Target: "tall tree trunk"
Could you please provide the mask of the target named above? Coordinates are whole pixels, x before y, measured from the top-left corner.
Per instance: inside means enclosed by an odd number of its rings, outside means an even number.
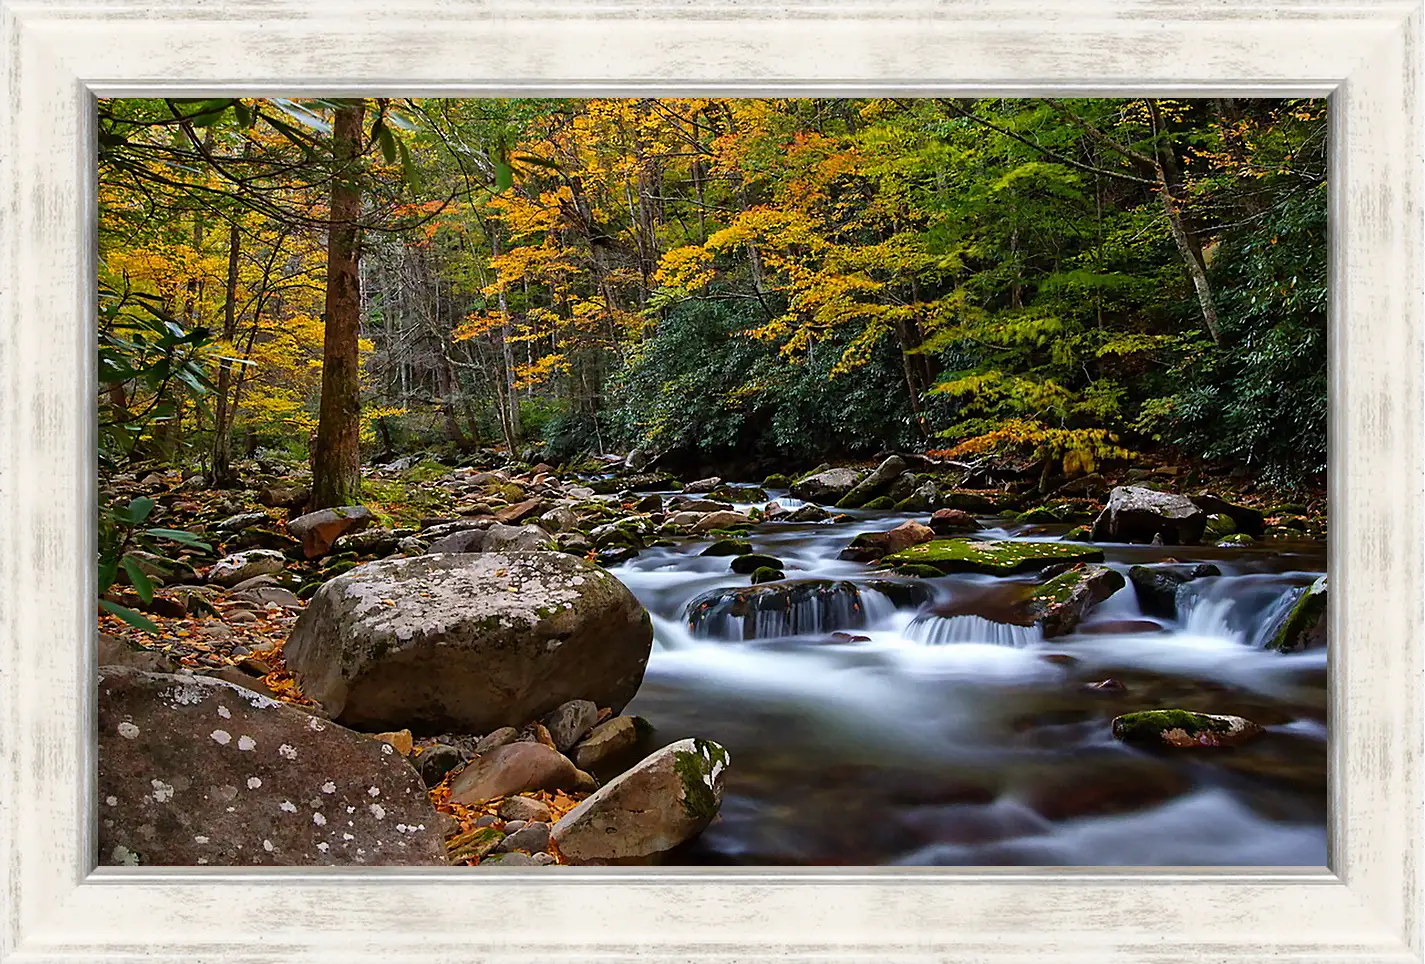
[[[343,103],[335,112],[333,131],[335,174],[332,182],[328,236],[323,365],[318,428],[313,464],[313,509],[318,509],[355,503],[359,497],[361,484],[359,442],[360,419],[359,324],[360,320],[358,220],[362,195],[356,177],[356,156],[363,136],[364,100]]]
[[[236,304],[239,260],[241,236],[238,225],[234,223],[230,226],[229,249],[225,294],[222,337],[229,347],[220,361],[217,377],[215,415],[209,477],[210,486],[216,488],[231,487],[236,481],[231,465],[231,437],[230,426],[232,411],[229,398],[232,379],[231,363],[226,356],[236,351],[232,343],[236,335]]]
[[[1146,101],[1154,134],[1155,148],[1153,158],[1155,172],[1159,183],[1159,193],[1177,249],[1193,287],[1204,322],[1214,343],[1221,344],[1218,316],[1199,239],[1186,225],[1178,195],[1183,192],[1177,164],[1170,147],[1158,102],[1152,98]]]

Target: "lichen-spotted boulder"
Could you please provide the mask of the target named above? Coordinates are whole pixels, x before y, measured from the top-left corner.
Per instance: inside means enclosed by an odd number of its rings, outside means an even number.
[[[355,728],[377,730],[407,727],[418,733],[464,732],[484,734],[503,726],[521,726],[572,699],[587,699],[618,712],[637,693],[651,649],[652,631],[649,614],[617,579],[585,561],[563,553],[516,552],[432,555],[383,560],[359,566],[323,585],[300,616],[284,649],[285,660],[307,696],[320,702],[336,719]]]
[[[645,864],[658,862],[664,854],[702,832],[716,816],[721,804],[725,776],[730,760],[727,750],[715,742],[695,738],[683,740],[660,749],[591,795],[556,823],[549,834],[565,863],[580,865]]]
[[[104,666],[98,680],[98,862],[106,865],[444,865],[445,850],[439,823],[418,773],[390,746],[227,682],[209,678],[151,673],[125,667]]]
[[[852,468],[829,468],[803,477],[792,484],[790,490],[792,496],[805,501],[835,503],[846,496],[865,477],[865,473]]]

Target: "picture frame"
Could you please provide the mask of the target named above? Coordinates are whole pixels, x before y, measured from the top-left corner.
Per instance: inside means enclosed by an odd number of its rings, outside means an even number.
[[[167,0],[0,0],[5,63],[0,111],[0,743],[0,856],[5,875],[0,962],[138,959],[173,962],[646,960],[1115,961],[1422,961],[1422,722],[1422,324],[1421,3],[1390,0],[1084,0],[1058,6],[1023,0],[783,0],[779,4],[704,0],[608,0],[580,5],[542,0],[266,0],[244,4]],[[921,868],[489,870],[94,868],[95,759],[94,738],[94,97],[161,93],[169,95],[398,93],[424,96],[653,94],[988,94],[1329,96],[1331,132],[1330,869],[1117,869]]]

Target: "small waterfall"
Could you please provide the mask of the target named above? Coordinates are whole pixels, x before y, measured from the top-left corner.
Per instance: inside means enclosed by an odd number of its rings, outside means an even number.
[[[751,587],[716,589],[697,597],[688,604],[685,613],[688,630],[693,637],[736,640],[769,639],[792,636],[826,634],[834,631],[865,628],[872,619],[884,619],[895,611],[888,598],[873,590],[861,590],[851,582],[814,580],[783,582]]]
[[[1262,614],[1252,629],[1250,641],[1255,647],[1264,648],[1285,622],[1298,601],[1309,591],[1309,587],[1294,587],[1282,592]]]
[[[1042,631],[1037,625],[1025,626],[993,621],[981,616],[968,614],[952,616],[922,615],[911,621],[905,631],[905,636],[913,641],[932,646],[960,643],[981,643],[1020,648],[1043,641]]]

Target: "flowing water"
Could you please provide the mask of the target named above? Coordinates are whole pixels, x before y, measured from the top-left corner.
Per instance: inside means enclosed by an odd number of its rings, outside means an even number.
[[[732,758],[720,817],[701,837],[675,855],[679,863],[791,865],[1326,865],[1326,662],[1323,650],[1284,656],[1261,647],[1298,593],[1325,570],[1324,544],[1273,542],[1250,548],[1101,546],[1114,569],[1169,559],[1213,562],[1224,575],[1194,581],[1180,590],[1176,620],[1144,617],[1130,584],[1095,609],[1073,635],[1045,641],[1036,629],[999,624],[977,615],[941,616],[936,611],[995,591],[1004,578],[962,574],[929,580],[896,579],[836,557],[857,532],[886,530],[915,515],[856,511],[851,522],[815,524],[763,523],[750,534],[754,549],[783,559],[788,580],[801,581],[789,601],[759,609],[703,596],[713,590],[749,586],[750,577],[729,572],[729,558],[701,556],[709,540],[650,550],[612,570],[652,613],[656,640],[644,684],[628,711],[651,720],[658,744],[696,734],[724,744]],[[1109,723],[1119,713],[1163,706],[1241,715],[1268,727],[1265,734],[1239,748],[1155,753],[1125,747],[1111,737]],[[1024,527],[984,518],[986,538],[1057,538],[1067,527]],[[1084,686],[1110,677],[1125,689],[1103,693]]]

